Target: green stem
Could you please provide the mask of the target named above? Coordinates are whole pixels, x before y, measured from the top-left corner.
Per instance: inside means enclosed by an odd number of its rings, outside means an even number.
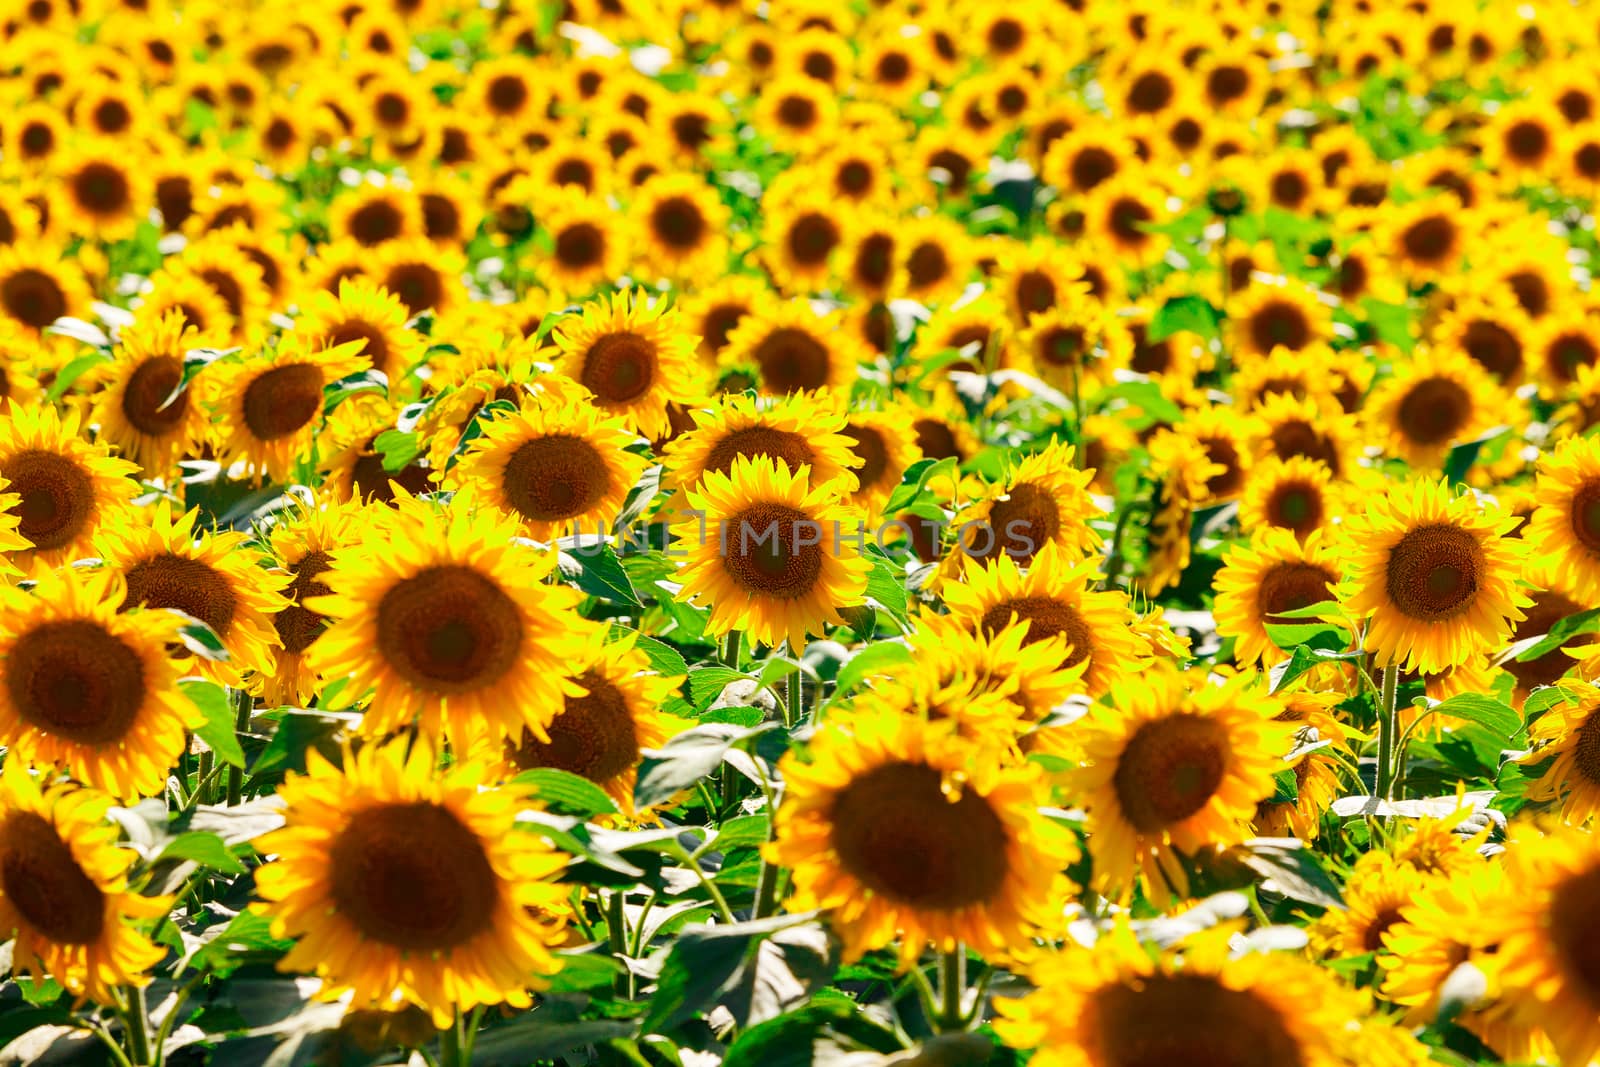
[[[803,710],[801,703],[803,685],[800,675],[800,671],[797,669],[785,678],[784,719],[786,728],[791,729],[796,725]]]
[[[624,906],[624,894],[620,889],[612,893],[608,901],[607,914],[607,926],[610,949],[621,963],[627,954],[627,945]],[[624,965],[624,971],[617,976],[615,985],[618,995],[629,999],[633,997],[632,974]]]
[[[251,694],[243,689],[233,690],[235,705],[235,722],[236,734],[242,735],[248,731],[254,702]],[[241,802],[243,783],[243,767],[230,766],[228,771],[227,800],[228,806],[236,806]]]
[[[691,855],[680,845],[675,845],[670,854],[685,866],[693,871],[717,907],[724,921],[731,923],[736,921],[731,909],[723,895],[713,881],[701,867],[696,857]]]
[[[102,1024],[90,1021],[89,1029],[102,1043],[108,1050],[118,1067],[134,1067],[124,1050]]]
[[[1383,668],[1382,687],[1378,712],[1378,762],[1376,784],[1376,794],[1382,800],[1391,799],[1398,769],[1396,765],[1399,754],[1398,735],[1398,724],[1396,710],[1398,683],[1400,669],[1398,664],[1391,664]]]
[[[954,947],[944,953],[941,962],[939,991],[941,1003],[939,1028],[942,1033],[964,1029],[963,996],[965,992],[965,946],[958,941]]]
[[[124,1021],[127,1031],[130,1059],[137,1067],[153,1067],[156,1062],[152,1057],[149,1024],[149,1015],[145,991],[141,986],[129,989],[129,1001],[123,1013]]]
[[[723,665],[737,671],[739,661],[742,633],[737,630],[730,630],[725,636],[720,649],[720,657]]]
[[[763,859],[759,872],[755,895],[755,910],[752,918],[759,919],[769,917],[777,911],[777,897],[779,866],[769,860]]]
[[[198,762],[196,786],[193,796],[198,804],[204,804],[208,799],[208,786],[212,773],[215,756],[213,752],[208,750],[200,753]]]
[[[440,1051],[439,1060],[440,1067],[465,1067],[470,1062],[466,1059],[462,1033],[462,1018],[458,1010],[450,1025],[439,1034]]]

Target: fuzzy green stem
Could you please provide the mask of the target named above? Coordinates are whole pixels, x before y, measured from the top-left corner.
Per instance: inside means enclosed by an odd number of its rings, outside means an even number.
[[[627,944],[624,905],[624,894],[620,889],[612,893],[608,901],[607,920],[608,939],[611,951],[621,963],[627,954]],[[624,965],[624,971],[616,977],[616,991],[618,995],[629,999],[633,997],[632,974]]]
[[[1399,741],[1396,709],[1398,685],[1400,669],[1398,664],[1391,664],[1383,668],[1382,687],[1378,712],[1378,762],[1376,782],[1376,794],[1382,800],[1389,800],[1393,796],[1398,771]]]
[[[154,1067],[149,1027],[150,1023],[145,991],[142,987],[131,987],[128,1000],[123,1016],[127,1032],[130,1060],[138,1067]]]
[[[251,694],[242,688],[233,691],[235,706],[235,727],[237,735],[242,735],[248,731],[254,702]],[[228,771],[227,794],[227,806],[236,806],[242,801],[243,775],[243,767],[230,766]]]
[[[963,1005],[965,989],[965,947],[959,942],[944,953],[941,962],[939,991],[941,1003],[941,1016],[938,1027],[942,1032],[959,1031],[965,1028]]]

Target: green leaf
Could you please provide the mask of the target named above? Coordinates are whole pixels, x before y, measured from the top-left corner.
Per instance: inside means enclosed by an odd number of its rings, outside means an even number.
[[[589,818],[598,815],[619,813],[616,804],[598,785],[576,774],[555,768],[535,768],[516,775],[515,782],[533,787],[533,793],[553,810]]]
[[[1300,645],[1294,648],[1289,659],[1273,666],[1269,671],[1270,693],[1278,693],[1318,664],[1328,662],[1352,661],[1360,658],[1365,654],[1359,650],[1343,651]]]
[[[180,641],[190,652],[205,659],[215,661],[228,661],[229,655],[220,638],[212,628],[202,621],[177,609],[169,608],[163,609],[179,617],[182,621],[179,631]]]
[[[388,387],[388,378],[383,372],[373,369],[366,369],[347,376],[327,385],[324,390],[324,414],[331,413],[338,405],[351,396],[369,392],[387,393]]]
[[[725,666],[710,665],[691,669],[687,673],[691,704],[697,709],[703,709],[713,703],[727,685],[734,681],[749,678],[744,673]]]
[[[776,933],[811,922],[811,915],[788,915],[742,923],[691,926],[681,930],[664,965],[648,1010],[639,1027],[642,1033],[667,1033],[681,1023],[715,1004],[718,996],[740,971],[752,946]]]
[[[1514,709],[1499,700],[1477,693],[1461,693],[1439,702],[1428,704],[1426,698],[1420,698],[1415,703],[1426,708],[1418,717],[1436,714],[1446,715],[1480,724],[1488,729],[1500,740],[1508,740],[1522,727],[1522,718]]]
[[[1275,890],[1292,899],[1324,907],[1343,907],[1342,896],[1339,886],[1322,866],[1318,857],[1295,838],[1257,838],[1246,842],[1239,852],[1242,862],[1257,873],[1271,880]]]
[[[815,1060],[814,1048],[818,1038],[823,1036],[830,1025],[841,1021],[853,1014],[852,1006],[838,1000],[819,998],[814,1002],[800,1009],[743,1030],[725,1054],[721,1067],[812,1067]],[[875,1056],[874,1061],[884,1061],[885,1057]]]
[[[373,442],[372,447],[381,458],[384,471],[390,473],[399,472],[414,462],[423,450],[423,442],[416,432],[402,432],[397,429],[390,429],[379,433]]]
[[[223,874],[242,874],[245,870],[244,866],[230,851],[218,834],[204,831],[191,831],[182,834],[168,843],[157,858],[157,862],[168,860],[188,860]]]
[[[841,668],[837,677],[836,694],[846,693],[856,688],[870,677],[888,672],[891,668],[911,663],[913,658],[909,648],[901,642],[884,641],[868,645],[853,655]]]
[[[1361,303],[1369,323],[1380,340],[1408,353],[1414,348],[1413,318],[1411,309],[1405,305],[1390,304],[1366,297]]]
[[[457,444],[446,464],[448,470],[467,449],[471,442],[481,436],[485,426],[499,416],[515,413],[518,405],[507,399],[493,400],[479,409],[463,428]]]
[[[635,635],[634,647],[643,654],[650,663],[652,668],[664,676],[682,678],[688,673],[688,667],[683,655],[665,642],[637,633],[620,624],[613,623],[611,627],[612,635],[616,637]]]
[[[660,749],[646,750],[639,771],[635,791],[635,804],[642,808],[665,802],[682,790],[688,789],[719,766],[728,749],[743,746],[777,725],[766,724],[746,729],[724,724],[701,724],[671,738]]]
[[[884,515],[892,517],[899,514],[922,495],[929,481],[937,477],[949,477],[957,472],[957,463],[954,457],[946,457],[937,460],[922,458],[908,467],[900,485],[893,491],[883,510]]]
[[[1454,446],[1448,454],[1444,466],[1444,477],[1452,485],[1463,481],[1485,444],[1507,433],[1509,428],[1505,426],[1497,426],[1474,439]]]
[[[1158,422],[1174,424],[1183,421],[1184,413],[1172,400],[1162,393],[1159,385],[1152,381],[1128,381],[1119,383],[1099,394],[1101,404],[1119,401],[1142,412],[1143,418],[1129,421],[1130,427],[1141,430]]]
[[[1559,648],[1575,635],[1600,630],[1600,608],[1595,608],[1564,617],[1555,623],[1542,638],[1531,646],[1519,652],[1515,658],[1519,663],[1536,659]]]
[[[179,681],[180,688],[202,714],[204,721],[194,732],[218,757],[230,766],[242,768],[245,764],[244,754],[236,733],[234,708],[228,692],[224,687],[208,680],[187,678]]]
[[[635,1031],[632,1023],[610,1020],[550,1020],[542,1012],[536,1011],[518,1016],[509,1023],[484,1030],[473,1044],[472,1067],[523,1067],[535,1063],[559,1062],[566,1054],[585,1047],[630,1036]]]
[[[642,605],[627,574],[610,545],[602,543],[560,550],[559,563],[563,575],[585,593],[599,599],[642,610]]]
[[[872,570],[868,573],[866,592],[867,597],[901,620],[906,619],[907,607],[907,594],[901,575],[887,558],[875,552],[868,552],[867,556],[872,564]]]
[[[46,394],[48,400],[52,402],[59,400],[85,372],[112,359],[108,351],[96,350],[80,356],[66,364],[57,374]]]
[[[1298,785],[1295,773],[1293,769],[1278,772],[1274,775],[1275,791],[1269,802],[1276,804],[1293,803],[1298,800]]]
[[[1207,339],[1217,337],[1219,318],[1217,310],[1205,299],[1197,295],[1190,294],[1170,298],[1156,312],[1147,331],[1147,338],[1152,343],[1161,341],[1181,331],[1186,331]]]

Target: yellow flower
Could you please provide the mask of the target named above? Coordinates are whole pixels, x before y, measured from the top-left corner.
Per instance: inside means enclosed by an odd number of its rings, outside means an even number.
[[[870,536],[857,511],[839,502],[849,483],[839,480],[812,486],[807,465],[792,470],[782,461],[763,455],[735,458],[726,474],[709,470],[685,496],[696,515],[672,526],[680,560],[681,599],[710,604],[707,634],[720,635],[737,630],[770,647],[786,640],[793,651],[802,651],[809,636],[821,633],[826,625],[843,625],[840,609],[863,604],[870,564],[861,554],[860,539]]]
[[[898,952],[903,967],[910,967],[927,944],[949,951],[961,942],[991,956],[1022,948],[1037,930],[1056,931],[1068,885],[1060,872],[1076,858],[1076,844],[1067,832],[1041,816],[1045,793],[1038,769],[1027,764],[1003,768],[976,756],[982,751],[954,736],[951,723],[928,721],[891,710],[832,718],[813,736],[804,758],[792,750],[779,766],[787,784],[767,858],[793,869],[790,910],[825,909],[850,961],[899,939]]]
[[[359,341],[362,347],[352,350],[352,355],[363,357],[373,369],[387,376],[391,396],[400,394],[400,378],[421,359],[425,346],[424,338],[406,325],[409,313],[401,301],[366,278],[348,278],[339,280],[337,296],[324,290],[310,290],[299,299],[300,315],[295,319],[294,333],[306,340],[306,349],[312,352],[336,348]]]
[[[1585,603],[1600,596],[1600,443],[1592,438],[1575,438],[1565,441],[1541,458],[1537,482],[1537,505],[1524,536],[1528,543],[1530,555],[1554,576],[1562,580]]]
[[[575,611],[581,595],[573,588],[544,581],[557,562],[553,552],[538,551],[519,539],[520,524],[458,494],[447,510],[402,492],[393,511],[370,513],[374,524],[363,541],[334,549],[322,580],[332,593],[303,599],[303,605],[333,621],[309,650],[310,666],[327,681],[349,677],[351,695],[373,691],[361,728],[378,737],[419,722],[426,738],[511,734],[525,726],[539,735],[573,686],[565,679],[565,666],[582,651],[589,626]]]
[[[177,461],[189,455],[204,437],[207,413],[199,395],[204,384],[194,380],[173,396],[183,379],[185,355],[189,349],[199,347],[196,329],[186,323],[183,313],[175,308],[158,320],[137,322],[120,333],[114,361],[104,369],[108,382],[95,397],[92,421],[99,425],[102,439],[139,464],[149,476],[167,478],[174,472]]]
[[[677,310],[668,310],[663,302],[647,303],[644,297],[622,291],[584,305],[581,314],[565,317],[553,333],[563,355],[556,368],[590,390],[596,405],[609,416],[622,417],[633,430],[653,440],[666,436],[668,429],[667,403],[688,391],[696,376],[695,338],[683,331]]]
[[[0,936],[15,937],[13,969],[40,981],[51,977],[76,997],[86,997],[106,1006],[116,1005],[121,987],[143,988],[151,981],[147,971],[164,957],[166,949],[151,942],[133,924],[167,914],[172,898],[142,896],[130,890],[125,877],[137,854],[117,845],[118,827],[106,818],[111,797],[63,783],[42,788],[16,759],[8,759],[0,778]]]
[[[1287,658],[1288,652],[1276,646],[1265,629],[1270,623],[1313,622],[1278,618],[1282,613],[1333,600],[1332,586],[1340,580],[1335,554],[1324,546],[1320,533],[1315,531],[1302,543],[1289,531],[1267,527],[1258,532],[1248,544],[1229,548],[1213,583],[1216,596],[1214,610],[1218,635],[1236,638],[1235,659],[1242,664],[1271,664]]]
[[[167,772],[186,746],[186,731],[200,724],[199,714],[177,688],[177,670],[166,649],[177,642],[180,620],[168,611],[120,612],[124,587],[116,574],[70,570],[42,573],[33,593],[0,587],[0,741],[9,751],[8,762],[64,768],[79,780],[122,799],[159,794],[165,788]]]
[[[314,750],[307,752],[307,775],[291,775],[278,792],[284,803],[286,825],[255,842],[271,861],[256,871],[257,911],[271,919],[273,935],[296,941],[279,966],[322,976],[319,999],[336,1000],[348,993],[358,1009],[398,1011],[414,1005],[429,1013],[438,1027],[452,1025],[457,1011],[503,1003],[526,1009],[559,965],[551,950],[563,937],[566,891],[552,880],[567,861],[535,834],[516,828],[515,815],[529,800],[513,786],[489,786],[490,766],[466,760],[438,772],[431,746],[402,739],[345,753],[341,769]]]
[[[80,434],[80,419],[73,413],[64,418],[52,407],[44,404],[30,411],[12,400],[0,422],[0,476],[5,478],[14,501],[7,513],[16,519],[15,531],[28,541],[40,563],[50,565],[82,557],[109,514],[132,497],[139,487],[129,476],[138,469],[132,464],[112,457],[104,444],[92,444]]]
[[[1390,451],[1406,460],[1413,468],[1437,468],[1454,445],[1473,438],[1504,420],[1506,403],[1497,384],[1479,364],[1461,352],[1450,349],[1421,349],[1397,369],[1395,376],[1380,386],[1369,400],[1365,409],[1376,434],[1387,437]]]
[[[1433,673],[1468,662],[1475,654],[1503,646],[1530,600],[1516,587],[1523,545],[1506,535],[1515,521],[1482,506],[1471,496],[1452,497],[1445,483],[1424,480],[1394,486],[1367,511],[1347,521],[1342,552],[1349,568],[1338,595],[1347,611],[1367,620],[1364,648],[1376,654],[1379,666],[1399,664],[1405,669]]]

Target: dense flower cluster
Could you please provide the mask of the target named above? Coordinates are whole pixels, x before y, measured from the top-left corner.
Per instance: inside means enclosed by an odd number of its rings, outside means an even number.
[[[335,6],[205,0],[8,0],[0,31],[0,938],[10,941],[0,1025],[18,1058],[96,1056],[126,1066],[277,1061],[735,1066],[857,1056],[1050,1067],[1405,1067],[1426,1062],[1600,1064],[1600,305],[1592,284],[1600,171],[1600,13],[1569,0],[1030,0],[1009,6],[969,0],[350,0]]]

